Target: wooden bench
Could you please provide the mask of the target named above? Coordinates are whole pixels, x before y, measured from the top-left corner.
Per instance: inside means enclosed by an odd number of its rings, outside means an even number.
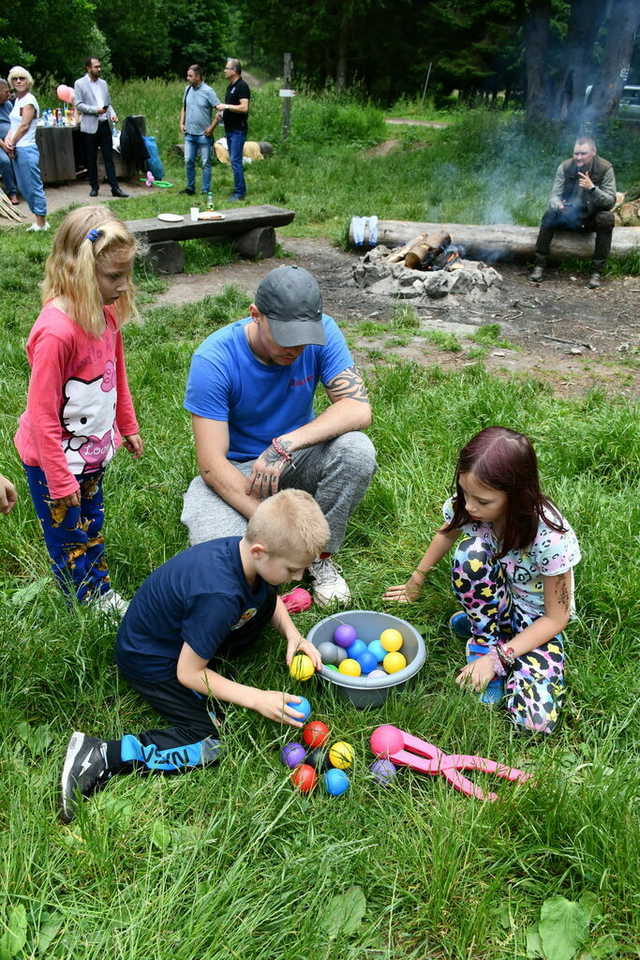
[[[260,205],[223,210],[224,219],[211,221],[205,220],[191,221],[187,213],[183,221],[173,223],[161,221],[155,218],[127,221],[126,226],[144,245],[144,257],[153,270],[160,273],[181,273],[184,268],[184,254],[179,241],[197,238],[209,240],[230,237],[239,255],[247,259],[266,258],[275,254],[275,228],[292,222],[295,215],[294,211],[268,205]]]

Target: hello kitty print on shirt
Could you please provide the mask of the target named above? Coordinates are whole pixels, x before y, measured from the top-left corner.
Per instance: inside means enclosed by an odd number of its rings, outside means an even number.
[[[115,454],[115,426],[117,398],[115,364],[109,360],[105,365],[104,375],[89,381],[71,377],[64,385],[64,403],[61,416],[63,428],[63,448],[70,471],[76,476],[85,475],[102,469]]]

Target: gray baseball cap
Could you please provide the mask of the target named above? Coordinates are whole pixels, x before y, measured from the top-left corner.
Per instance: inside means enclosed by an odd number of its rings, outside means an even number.
[[[267,317],[271,333],[274,339],[280,346],[289,347],[304,345],[325,345],[326,337],[322,321],[322,298],[317,281],[306,269],[296,266],[281,266],[269,272],[259,285],[255,297],[255,306]]]

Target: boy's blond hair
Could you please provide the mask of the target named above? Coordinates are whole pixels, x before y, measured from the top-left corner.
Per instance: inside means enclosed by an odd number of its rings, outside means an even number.
[[[134,258],[137,249],[135,239],[123,223],[107,207],[96,205],[77,208],[66,216],[56,234],[52,251],[47,260],[42,288],[42,304],[58,296],[69,303],[72,320],[89,334],[100,336],[104,329],[103,305],[96,278],[96,267],[109,256],[121,254]],[[127,291],[119,297],[114,306],[120,326],[135,314],[133,283],[130,279]]]
[[[248,544],[261,543],[268,552],[284,558],[298,559],[303,554],[314,559],[324,550],[330,534],[328,523],[315,499],[307,492],[296,489],[288,489],[279,492],[262,502],[250,518],[245,535]]]

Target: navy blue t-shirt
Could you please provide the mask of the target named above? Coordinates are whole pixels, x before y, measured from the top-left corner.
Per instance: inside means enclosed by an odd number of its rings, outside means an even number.
[[[202,659],[211,660],[221,645],[233,631],[247,624],[267,601],[273,588],[258,576],[253,587],[247,582],[243,572],[239,548],[240,537],[228,537],[205,542],[182,551],[153,572],[135,593],[118,631],[115,656],[119,667],[126,675],[141,679],[167,679],[176,677],[176,664],[185,641]]]

